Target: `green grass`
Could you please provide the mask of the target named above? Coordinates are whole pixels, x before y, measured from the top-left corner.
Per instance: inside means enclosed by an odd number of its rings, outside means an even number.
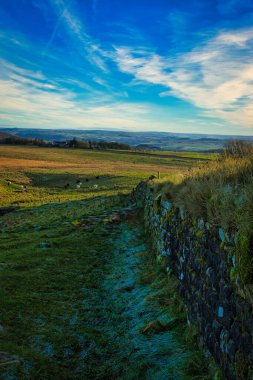
[[[180,152],[158,151],[151,152],[115,150],[108,150],[104,151],[94,150],[67,149],[51,148],[44,148],[28,146],[1,146],[1,156],[5,157],[23,159],[34,159],[48,161],[62,160],[68,162],[77,162],[78,159],[88,159],[112,162],[119,161],[131,163],[141,163],[159,165],[164,165],[175,162],[183,165],[191,165],[192,160],[199,161],[213,159],[218,155],[212,153]]]
[[[96,298],[96,290],[106,273],[106,265],[112,254],[112,247],[109,241],[102,237],[109,234],[113,236],[112,224],[105,222],[99,222],[88,218],[98,213],[109,212],[115,203],[114,199],[95,199],[91,201],[71,202],[66,204],[46,206],[42,206],[28,211],[3,217],[1,221],[2,230],[0,247],[1,255],[1,283],[0,308],[5,311],[1,316],[1,324],[3,328],[0,339],[1,351],[7,352],[22,360],[22,365],[7,370],[21,378],[51,379],[55,378],[68,379],[73,378],[73,369],[78,366],[80,354],[91,342],[99,332],[90,319],[95,323],[97,310],[100,306],[100,299],[97,295],[97,304],[93,304],[93,294]],[[87,315],[87,311],[83,305],[85,301],[92,307],[91,316]],[[79,226],[79,222],[85,223],[85,227]],[[85,287],[90,292],[85,295]]]
[[[127,195],[138,182],[159,171],[161,175],[176,178],[180,172],[186,173],[186,168],[199,164],[199,159],[203,157],[203,163],[208,158],[193,154],[184,154],[140,155],[133,152],[94,152],[26,147],[2,147],[0,157],[2,168],[0,174],[0,206],[17,205],[17,211],[0,217],[0,310],[5,311],[0,314],[0,352],[5,352],[3,361],[10,363],[3,366],[0,359],[0,372],[3,379],[68,379],[97,378],[144,379],[161,370],[167,374],[172,370],[176,379],[194,378],[184,376],[183,368],[191,354],[191,349],[180,342],[179,336],[169,329],[145,335],[140,332],[151,321],[159,316],[168,317],[168,304],[166,300],[166,275],[157,278],[156,268],[151,274],[151,265],[147,266],[147,248],[135,250],[146,238],[138,221],[114,224],[112,214],[113,210],[119,210],[127,204]],[[118,284],[131,276],[136,265],[139,273],[128,302],[128,290],[118,290]],[[159,286],[164,287],[163,302],[144,302],[145,296],[152,296]],[[126,247],[133,253],[133,261],[121,261],[128,256],[122,253]],[[123,251],[115,257],[115,251],[119,246]],[[76,187],[76,180],[82,180],[81,188]],[[70,184],[69,189],[63,189],[66,183]]]
[[[209,379],[207,361],[200,363],[197,359],[201,353],[192,339],[186,341],[186,325],[184,308],[176,292],[176,283],[170,280],[159,265],[155,263],[153,253],[148,243],[141,224],[136,215],[131,221],[114,224],[110,215],[113,210],[119,212],[127,201],[126,197],[104,197],[58,204],[43,205],[7,215],[1,218],[1,235],[0,244],[1,258],[0,269],[1,277],[0,300],[0,309],[6,311],[0,315],[0,351],[6,353],[6,361],[18,360],[20,362],[0,367],[4,379],[77,379],[90,378],[106,379],[110,377],[122,379],[172,378],[180,380],[191,380],[198,378]],[[158,327],[143,334],[143,329],[154,321],[158,321]]]
[[[143,153],[130,151],[97,151],[66,149],[56,149],[25,146],[2,146],[0,154],[0,206],[16,205],[24,207],[49,203],[64,202],[71,200],[79,200],[85,198],[91,198],[95,196],[113,196],[119,192],[127,193],[142,180],[159,171],[161,177],[174,175],[179,172],[187,172],[191,167],[205,163],[207,159],[213,159],[214,155],[209,155],[190,153],[163,152],[159,153]],[[81,188],[77,190],[76,183],[77,178],[83,182]],[[70,184],[69,189],[64,189],[65,184]],[[12,185],[7,186],[10,180]],[[101,178],[96,179],[97,175]]]
[[[148,298],[149,302],[159,306],[161,313],[159,320],[169,320],[170,322],[166,327],[172,329],[175,337],[180,343],[181,351],[186,353],[187,357],[184,363],[181,367],[176,363],[169,365],[167,369],[168,377],[175,379],[180,376],[185,380],[195,380],[199,379],[206,380],[222,380],[221,372],[218,368],[210,354],[199,347],[199,331],[196,325],[192,322],[191,326],[187,325],[187,316],[186,309],[178,292],[178,279],[171,273],[165,273],[163,264],[157,261],[156,251],[157,249],[153,242],[149,240],[149,245],[151,254],[147,255],[143,255],[143,269],[139,274],[139,281],[144,284],[151,284],[152,292]],[[158,325],[160,329],[162,327]]]

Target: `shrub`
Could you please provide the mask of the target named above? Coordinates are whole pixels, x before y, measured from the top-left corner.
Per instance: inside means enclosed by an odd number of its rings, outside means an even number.
[[[233,156],[234,157],[243,157],[253,154],[253,148],[252,144],[242,140],[234,139],[236,140],[229,140],[226,144],[223,151],[222,156],[227,157]]]

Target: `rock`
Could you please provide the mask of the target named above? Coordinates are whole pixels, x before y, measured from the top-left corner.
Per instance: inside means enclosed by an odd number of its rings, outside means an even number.
[[[238,321],[234,321],[231,327],[230,331],[232,336],[235,341],[237,341],[240,336],[241,332],[241,330],[240,325]]]
[[[171,203],[168,201],[164,201],[162,205],[165,210],[168,211],[171,209]]]
[[[204,221],[202,218],[198,220],[198,224],[197,222],[198,228],[199,230],[203,230],[205,225]]]
[[[233,267],[236,267],[236,257],[234,254],[232,257],[232,261]]]
[[[236,346],[234,342],[230,339],[227,344],[227,346],[226,351],[231,361],[234,361],[235,354],[236,350]]]
[[[244,333],[240,338],[240,345],[242,352],[243,352],[247,355],[250,355],[251,351],[253,345],[252,338],[249,334]]]
[[[225,236],[222,228],[219,228],[219,236],[222,242],[225,240]]]
[[[228,301],[232,292],[232,289],[226,285],[225,286],[225,282],[224,284],[220,285],[220,299]]]
[[[180,207],[180,217],[183,222],[185,216],[184,214],[184,210],[183,207]]]
[[[223,353],[226,353],[227,351],[227,343],[229,336],[228,332],[224,329],[221,331],[220,338],[220,348]]]
[[[222,331],[222,327],[221,323],[220,323],[216,320],[214,320],[212,324],[212,328],[217,339],[219,339],[221,331]]]
[[[252,336],[253,338],[253,316],[251,316],[251,317],[244,321],[244,324],[248,331]]]
[[[251,310],[250,309],[250,305],[240,297],[237,297],[236,300],[236,310],[237,314],[241,320],[246,320],[252,316]]]

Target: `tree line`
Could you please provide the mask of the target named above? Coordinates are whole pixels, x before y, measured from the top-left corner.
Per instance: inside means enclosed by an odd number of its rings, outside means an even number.
[[[101,150],[110,149],[129,150],[131,149],[130,145],[123,143],[114,142],[106,141],[89,141],[77,140],[75,137],[71,140],[62,141],[58,142],[48,142],[42,139],[36,138],[26,138],[15,136],[8,136],[0,139],[0,144],[13,145],[27,145],[45,147],[56,147],[71,148],[86,149]]]
[[[68,142],[69,147],[74,147],[82,149],[108,149],[114,149],[129,150],[131,149],[130,145],[123,143],[114,142],[110,141],[86,141],[78,140],[74,138]]]
[[[9,136],[7,137],[1,138],[0,141],[1,144],[12,145],[27,145],[44,146],[51,146],[52,144],[52,143],[44,141],[43,139],[33,138],[26,138],[14,136]]]

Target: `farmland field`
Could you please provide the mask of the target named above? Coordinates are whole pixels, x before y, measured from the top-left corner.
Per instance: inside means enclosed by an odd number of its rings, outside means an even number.
[[[177,314],[178,322],[175,328],[173,313],[169,307],[173,295],[167,289],[167,278],[152,260],[151,247],[143,229],[142,221],[128,195],[137,182],[159,171],[161,177],[182,175],[194,165],[200,165],[213,158],[204,154],[167,152],[147,153],[120,151],[93,151],[0,146],[0,207],[15,207],[14,211],[0,217],[0,371],[2,379],[193,379],[200,374],[205,380],[205,359],[194,347],[190,350],[180,338],[185,327],[184,321]]]
[[[130,151],[99,151],[77,150],[14,146],[0,146],[0,206],[15,204],[25,206],[53,202],[62,202],[70,200],[76,200],[98,196],[112,196],[119,192],[128,193],[139,181],[159,172],[161,176],[182,174],[193,166],[203,163],[216,156],[198,153],[152,152],[147,153]],[[77,179],[82,182],[82,186],[77,190],[76,183]],[[70,184],[68,188],[64,189],[66,184]]]

